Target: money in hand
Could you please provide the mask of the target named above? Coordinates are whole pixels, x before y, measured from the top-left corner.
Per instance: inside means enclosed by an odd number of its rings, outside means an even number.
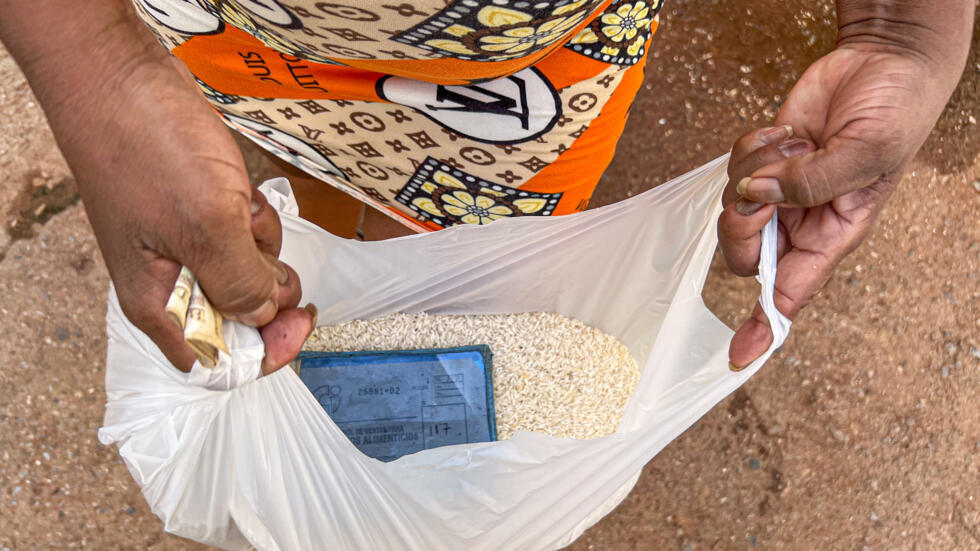
[[[182,267],[174,288],[167,302],[166,309],[167,315],[176,322],[182,331],[185,327],[185,321],[187,316],[192,289],[195,283],[195,278],[187,267]]]
[[[183,267],[167,303],[166,313],[183,329],[184,339],[194,352],[199,362],[206,367],[213,368],[218,362],[218,351],[229,352],[222,333],[223,321],[222,315],[213,308],[197,281],[187,268]]]

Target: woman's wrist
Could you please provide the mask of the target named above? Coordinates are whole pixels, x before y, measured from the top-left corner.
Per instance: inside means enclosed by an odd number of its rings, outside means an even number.
[[[839,48],[903,55],[917,61],[924,73],[936,79],[944,92],[951,93],[959,79],[969,50],[974,8],[974,0],[938,0],[934,2],[924,2],[912,0],[837,0],[838,31],[837,44]]]

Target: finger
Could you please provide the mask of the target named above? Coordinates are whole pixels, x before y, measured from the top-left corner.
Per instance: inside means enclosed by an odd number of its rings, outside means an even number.
[[[251,228],[252,234],[259,249],[275,257],[279,256],[281,250],[282,236],[282,225],[277,211],[270,205],[261,191],[253,188],[251,202]]]
[[[205,218],[198,221],[192,243],[185,247],[185,263],[197,278],[202,288],[215,308],[227,317],[257,327],[265,325],[275,318],[280,282],[285,283],[289,272],[269,254],[260,250],[251,232],[250,199],[240,194],[229,196],[216,194],[200,205],[197,215]]]
[[[732,339],[729,350],[730,367],[734,372],[743,369],[764,353],[771,346],[773,338],[768,319],[763,310],[761,305],[757,302],[751,316],[739,328]]]
[[[729,172],[730,182],[735,182],[734,189],[730,185],[724,198],[729,202],[737,200],[743,190],[743,186],[748,182],[752,173],[767,165],[810,153],[816,150],[815,144],[807,139],[795,138],[771,145],[764,146],[737,160],[737,164],[733,168],[730,164]]]
[[[279,285],[277,297],[277,305],[279,310],[293,308],[297,307],[302,296],[302,290],[299,277],[295,270],[288,265],[280,261],[276,261],[286,270],[287,277],[285,282]]]
[[[736,183],[745,177],[749,176],[754,172],[767,165],[805,154],[816,150],[816,146],[809,140],[802,138],[793,138],[774,144],[761,147],[737,159],[734,159],[729,168],[729,174]]]
[[[136,280],[129,280],[123,274],[117,277],[118,282],[116,288],[120,304],[126,317],[152,340],[176,368],[185,372],[190,372],[196,358],[194,352],[185,342],[182,329],[166,314],[166,304],[180,269],[179,265],[169,260],[159,259],[150,262],[144,272],[139,273]]]
[[[761,231],[772,216],[776,206],[740,200],[725,207],[718,221],[718,231],[719,241],[723,255],[730,270],[738,276],[748,276],[756,273],[761,247]]]
[[[777,309],[790,320],[794,319],[799,312],[825,284],[833,269],[839,262],[842,255],[831,257],[819,253],[796,249],[792,249],[784,255],[777,265],[777,274],[774,293],[774,303]],[[730,344],[729,355],[732,370],[742,369],[764,353],[772,345],[773,336],[768,319],[762,310],[761,305],[757,304],[749,319],[737,330]]]
[[[756,129],[739,137],[733,145],[727,171],[729,180],[723,195],[723,204],[727,205],[737,199],[733,185],[762,165],[747,169],[744,160],[755,152],[770,145],[781,143],[793,134],[792,126],[787,125]]]
[[[246,324],[255,327],[260,327],[265,324],[259,321],[267,314],[267,310],[271,312],[270,320],[274,317],[276,312],[280,309],[296,307],[300,301],[302,293],[300,281],[297,273],[289,266],[264,251],[259,251],[264,261],[274,270],[276,287],[273,298],[270,303],[263,305],[263,310],[258,314],[251,312],[244,314],[237,314],[223,313],[226,319]]]
[[[262,375],[267,375],[279,369],[291,361],[297,356],[306,340],[316,326],[317,318],[317,309],[312,303],[303,308],[296,308],[281,310],[272,322],[259,330],[265,344],[265,356],[262,362]]]
[[[276,259],[281,252],[282,234],[282,225],[277,211],[270,205],[262,192],[257,189],[253,189],[251,208],[252,220],[252,232],[258,247],[263,253],[267,255],[266,259],[272,263],[276,269],[278,288],[276,302],[279,309],[295,308],[301,299],[302,292],[298,274],[289,266]]]
[[[742,196],[753,201],[779,204],[783,206],[811,207],[826,203],[839,196],[868,186],[884,174],[889,174],[898,168],[882,164],[883,151],[862,141],[835,136],[828,141],[826,147],[810,153],[766,165],[751,174],[751,179],[740,185]]]
[[[793,128],[789,125],[782,125],[780,126],[770,127],[758,129],[747,133],[738,138],[733,146],[731,154],[732,159],[741,159],[747,156],[751,153],[767,145],[776,144],[781,142],[793,136]]]

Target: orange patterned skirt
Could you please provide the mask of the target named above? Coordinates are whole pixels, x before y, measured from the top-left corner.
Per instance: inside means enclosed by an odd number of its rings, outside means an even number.
[[[208,100],[228,124],[280,158],[379,209],[418,232],[462,224],[482,224],[511,216],[553,216],[584,210],[601,175],[610,162],[640,84],[651,37],[657,27],[658,0],[586,0],[536,3],[477,0],[439,1],[435,9],[383,1],[375,11],[368,3],[344,4],[321,2],[287,5],[271,0],[134,0],[139,13],[164,44],[191,70]],[[368,24],[393,19],[410,27],[391,31]],[[512,6],[527,5],[526,12]]]

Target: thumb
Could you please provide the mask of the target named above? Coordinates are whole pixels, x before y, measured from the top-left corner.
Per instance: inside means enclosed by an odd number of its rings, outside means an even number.
[[[259,330],[265,344],[265,356],[262,362],[262,375],[267,375],[279,369],[291,361],[297,356],[306,340],[315,328],[317,323],[317,307],[311,303],[303,308],[296,308],[280,310],[273,321]]]
[[[826,146],[812,153],[775,162],[756,170],[750,177],[739,182],[737,189],[740,195],[752,201],[763,203],[771,203],[795,207],[811,207],[829,202],[835,198],[870,185],[884,173],[892,172],[898,168],[885,166],[885,156],[878,146],[874,146],[862,140],[835,136],[828,141]]]
[[[191,253],[185,263],[197,278],[203,290],[214,307],[226,317],[253,326],[262,326],[272,321],[277,312],[281,286],[286,284],[289,279],[289,274],[285,267],[269,254],[260,250],[253,236],[248,206],[243,204],[240,213],[233,211],[219,221],[216,216],[203,230],[208,238],[205,244],[190,248]]]
[[[826,282],[835,267],[843,256],[844,251],[829,256],[825,253],[794,248],[785,253],[778,263],[773,298],[775,307],[792,321],[801,309],[806,306]],[[751,316],[736,332],[730,344],[729,352],[730,366],[736,371],[742,369],[764,353],[771,346],[773,339],[770,322],[761,305],[757,302]]]

